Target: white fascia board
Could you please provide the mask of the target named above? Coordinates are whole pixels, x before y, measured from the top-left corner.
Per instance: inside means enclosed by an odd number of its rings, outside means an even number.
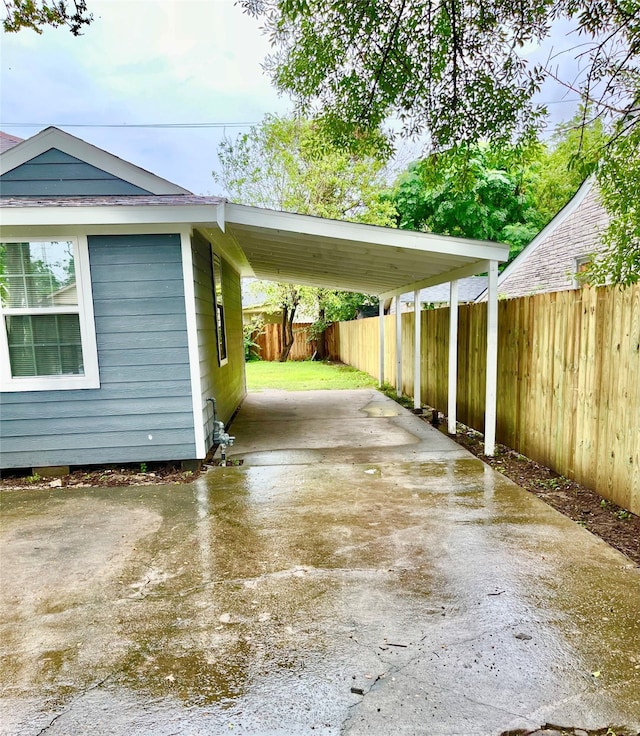
[[[396,289],[388,291],[378,295],[380,299],[386,299],[439,284],[461,279],[472,275],[476,275],[487,271],[489,267],[489,261],[485,260],[471,262],[467,265],[418,281],[408,284]]]
[[[583,201],[593,186],[595,179],[591,176],[585,180],[574,196],[546,226],[533,239],[509,265],[499,274],[497,283],[499,287],[504,280],[515,270],[521,268],[524,263],[533,255],[539,245],[551,235],[553,231],[561,225],[578,207]],[[481,302],[486,301],[487,297],[488,289],[485,289],[476,297],[475,302]]]
[[[455,255],[477,259],[505,261],[508,257],[508,246],[491,242],[453,237],[343,221],[330,220],[323,218],[275,211],[241,205],[227,204],[225,211],[226,222],[230,224],[311,236],[393,247],[403,249]]]
[[[0,208],[0,226],[5,227],[36,226],[66,226],[162,224],[189,225],[205,225],[218,228],[218,208],[224,205],[209,204],[191,205],[133,205],[99,206],[64,206],[8,207]]]
[[[0,175],[17,167],[52,148],[55,148],[154,194],[190,194],[191,192],[146,170],[65,132],[55,127],[50,127],[6,151],[0,155]]]

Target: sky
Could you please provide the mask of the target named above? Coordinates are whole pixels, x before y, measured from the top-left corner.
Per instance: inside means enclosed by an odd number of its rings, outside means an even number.
[[[231,0],[88,0],[95,21],[77,38],[65,29],[46,29],[41,36],[28,29],[15,34],[3,34],[0,43],[0,129],[26,139],[51,124],[198,194],[226,194],[211,176],[217,168],[217,147],[224,136],[233,138],[268,113],[283,114],[293,108],[289,100],[278,95],[260,66],[269,49],[267,38],[261,33],[259,21],[248,16]],[[569,118],[576,106],[561,88],[548,86],[541,93],[556,121]],[[139,125],[195,125],[214,124],[218,127],[133,127]],[[553,41],[556,49],[569,44],[562,31]]]

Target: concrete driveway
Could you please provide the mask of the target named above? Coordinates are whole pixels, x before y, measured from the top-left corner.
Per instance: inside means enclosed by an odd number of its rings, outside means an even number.
[[[640,571],[620,554],[471,456],[450,440],[373,390],[299,393],[266,392],[249,396],[233,426],[240,467],[217,468],[189,486],[5,492],[2,496],[0,627],[2,703],[0,734],[283,734],[493,734],[534,731],[547,722],[583,730],[609,727],[631,733],[640,729]]]

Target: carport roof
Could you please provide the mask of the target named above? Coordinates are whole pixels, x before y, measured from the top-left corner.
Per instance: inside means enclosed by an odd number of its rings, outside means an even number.
[[[388,297],[487,271],[490,261],[506,261],[509,247],[491,242],[422,233],[275,211],[229,203],[219,198],[173,194],[136,197],[19,198],[2,200],[2,235],[21,234],[45,235],[55,229],[61,232],[71,227],[75,231],[98,232],[126,226],[130,232],[146,225],[160,226],[167,232],[173,227],[200,229],[218,245],[240,270],[242,276],[362,292]]]

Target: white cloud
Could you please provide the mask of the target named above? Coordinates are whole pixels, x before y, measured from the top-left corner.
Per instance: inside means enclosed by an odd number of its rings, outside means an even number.
[[[89,0],[94,21],[78,39],[64,29],[48,29],[40,36],[30,31],[3,36],[0,109],[2,129],[26,138],[38,129],[15,126],[19,124],[116,124],[246,122],[259,121],[266,112],[284,112],[288,107],[286,100],[280,99],[259,67],[269,48],[255,20],[248,17],[230,0]],[[217,166],[216,149],[224,130],[157,130],[86,128],[66,128],[72,133],[197,192],[216,191],[210,172]]]

